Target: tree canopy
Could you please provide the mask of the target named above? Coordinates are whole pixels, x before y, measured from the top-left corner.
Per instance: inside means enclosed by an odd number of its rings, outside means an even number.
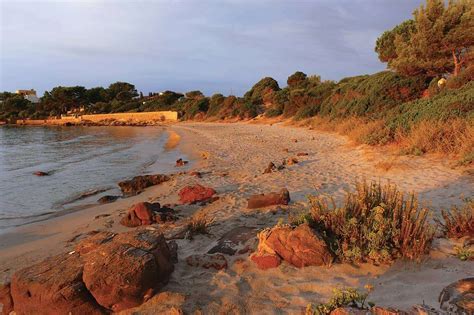
[[[400,73],[407,75],[416,75],[421,74],[433,77],[451,73],[456,76],[462,69],[472,62],[472,58],[474,42],[474,0],[451,0],[447,4],[442,0],[427,0],[426,4],[415,10],[413,14],[414,19],[406,21],[392,29],[383,33],[377,40],[375,50],[378,54],[380,60],[388,63],[388,67]]]

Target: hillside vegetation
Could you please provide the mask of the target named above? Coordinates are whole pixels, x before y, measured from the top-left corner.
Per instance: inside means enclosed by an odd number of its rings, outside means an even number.
[[[271,117],[301,121],[316,128],[339,132],[349,136],[357,142],[372,145],[397,144],[406,154],[421,154],[429,152],[458,155],[464,165],[472,163],[474,158],[474,0],[451,1],[447,4],[441,0],[430,0],[415,11],[412,20],[405,21],[382,34],[376,43],[375,50],[381,61],[387,63],[389,70],[373,74],[345,78],[337,82],[324,80],[318,75],[308,76],[300,70],[289,76],[285,87],[281,87],[277,81],[269,77],[262,78],[242,97],[218,94],[206,97],[201,91],[150,93],[147,97],[137,91],[133,84],[122,82],[113,83],[107,88],[57,87],[45,93],[39,104],[32,104],[18,95],[6,92],[0,94],[0,120],[20,118],[42,118],[59,115],[83,107],[86,113],[134,112],[166,110],[178,111],[182,120],[204,120],[208,121],[250,119],[260,116]],[[444,84],[438,85],[440,78],[448,78]]]

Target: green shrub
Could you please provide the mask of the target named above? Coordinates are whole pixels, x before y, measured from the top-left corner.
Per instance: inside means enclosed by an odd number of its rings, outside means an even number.
[[[369,75],[346,78],[337,83],[330,96],[325,99],[321,107],[321,114],[333,117],[362,116],[370,116],[376,118],[383,118],[386,111],[402,103],[419,98],[427,85],[425,77],[421,76],[406,77],[389,71],[383,71],[373,75]]]
[[[385,113],[386,117],[387,123],[392,129],[401,128],[404,130],[409,130],[411,126],[425,120],[438,121],[446,121],[455,118],[463,118],[474,121],[474,82],[471,82],[456,90],[443,89],[440,93],[429,99],[420,99],[400,104],[389,111]]]
[[[270,108],[265,112],[265,116],[268,117],[274,117],[282,115],[283,113],[282,109],[278,108]]]
[[[207,116],[210,117],[218,115],[219,111],[220,111],[223,104],[225,100],[225,97],[221,94],[216,94],[212,95],[209,101],[209,108],[207,112]]]
[[[255,84],[249,91],[245,93],[244,98],[247,102],[250,102],[259,105],[263,103],[263,100],[266,94],[276,91],[279,91],[280,89],[277,81],[270,77],[265,77]]]
[[[472,81],[474,81],[474,64],[472,64],[464,69],[456,76],[452,76],[448,78],[446,85],[448,89],[457,89]]]
[[[402,257],[415,260],[419,260],[428,250],[434,235],[434,229],[428,222],[428,210],[419,208],[415,194],[410,194],[406,200],[403,193],[399,192],[395,186],[388,184],[384,186],[373,182],[369,184],[365,183],[356,183],[356,193],[347,193],[346,200],[342,207],[336,207],[334,199],[325,197],[310,197],[311,209],[311,225],[322,234],[330,247],[341,261],[348,262],[361,262],[368,261],[374,263],[388,263],[398,258]]]

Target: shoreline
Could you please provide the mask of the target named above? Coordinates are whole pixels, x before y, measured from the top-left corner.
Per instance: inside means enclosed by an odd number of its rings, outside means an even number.
[[[396,167],[387,171],[376,167],[379,160],[387,157],[373,149],[352,145],[342,136],[281,124],[267,125],[248,123],[184,123],[172,124],[168,129],[181,137],[174,148],[193,161],[188,168],[204,174],[200,180],[187,174],[176,175],[169,182],[148,188],[141,194],[19,228],[0,239],[0,282],[8,280],[14,271],[40,261],[49,256],[72,249],[76,241],[97,230],[120,232],[131,230],[119,224],[120,218],[132,204],[141,201],[158,201],[163,204],[170,204],[177,210],[179,221],[159,226],[168,238],[182,228],[194,215],[205,215],[214,219],[209,236],[199,235],[192,241],[177,239],[179,260],[169,284],[162,290],[186,295],[183,310],[189,311],[200,308],[208,312],[222,311],[231,306],[238,310],[252,312],[260,309],[270,312],[282,307],[289,312],[297,312],[309,302],[324,301],[338,283],[359,287],[369,283],[377,284],[372,298],[382,305],[403,307],[419,303],[421,298],[433,306],[441,287],[470,274],[470,262],[461,262],[450,256],[451,243],[442,242],[434,247],[429,260],[420,264],[398,262],[391,266],[371,266],[364,264],[358,268],[344,264],[335,265],[330,268],[312,267],[297,269],[290,267],[263,272],[258,270],[245,255],[229,257],[229,270],[216,273],[187,266],[184,258],[190,254],[207,252],[222,235],[239,226],[259,229],[276,224],[279,220],[308,206],[306,198],[307,194],[328,193],[341,200],[345,189],[351,189],[355,179],[390,181],[407,193],[414,190],[426,201],[430,200],[435,211],[461,202],[461,194],[474,195],[473,178],[432,159],[423,157],[399,158],[404,167]],[[246,198],[251,194],[278,190],[284,186],[289,189],[292,201],[289,206],[254,211],[246,209]],[[183,185],[197,183],[215,188],[220,199],[205,206],[179,205],[177,193]],[[278,162],[299,152],[308,152],[308,157],[299,157],[299,163],[280,172],[261,174],[270,161]]]
[[[0,236],[12,232],[16,229],[22,227],[32,224],[49,220],[100,205],[97,201],[100,197],[112,194],[114,195],[119,194],[117,199],[123,199],[128,197],[122,195],[118,186],[118,181],[106,186],[91,186],[84,190],[73,192],[65,198],[56,201],[50,209],[45,209],[45,211],[40,213],[23,216],[2,218],[1,220],[10,221],[26,220],[28,222],[21,222],[0,228]],[[174,173],[177,169],[173,169],[174,163],[177,158],[187,158],[187,156],[180,153],[179,150],[175,150],[180,140],[175,138],[176,134],[164,126],[149,126],[155,128],[161,128],[155,130],[162,130],[163,136],[167,137],[162,145],[162,153],[159,159],[147,166],[147,168],[155,166],[159,168],[161,173],[170,174]],[[151,169],[146,169],[133,175],[134,176],[149,174],[155,172]],[[125,177],[120,180],[125,180],[130,177]],[[54,171],[48,171],[49,174],[56,172]],[[32,126],[35,127],[45,127],[43,126]],[[46,126],[49,127],[59,127],[57,126]],[[184,169],[190,168],[187,165]],[[194,161],[190,161],[190,166]]]

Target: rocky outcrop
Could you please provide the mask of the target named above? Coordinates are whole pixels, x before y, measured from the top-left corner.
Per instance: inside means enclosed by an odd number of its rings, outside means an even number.
[[[155,291],[167,283],[170,275],[174,268],[171,259],[171,255],[162,233],[157,230],[139,230],[116,235],[111,241],[102,244],[98,249],[86,254],[84,260],[83,280],[87,288],[99,304],[112,311],[118,311],[139,305],[154,295]]]
[[[82,279],[83,273],[83,263],[79,254],[75,253],[69,254],[65,253],[49,258],[38,264],[19,270],[13,275],[11,285],[11,293],[14,304],[15,311],[19,314],[100,314],[105,312],[87,289]]]
[[[10,283],[6,283],[8,284],[0,284],[0,314],[9,314],[12,310],[13,312],[13,301],[11,296],[10,287]]]
[[[142,225],[148,225],[156,223],[164,223],[170,221],[174,221],[176,218],[174,214],[174,210],[169,208],[163,207],[158,203],[138,202],[140,203],[135,204],[130,208],[125,216],[121,219],[120,223],[125,226],[130,227],[136,227]]]
[[[165,182],[171,179],[169,176],[161,174],[157,174],[153,175],[144,175],[135,177],[130,180],[123,181],[118,183],[120,188],[125,195],[133,195],[137,194],[145,189],[145,188]]]
[[[13,276],[11,286],[11,294],[14,304],[15,311],[19,314],[101,314],[113,311],[119,311],[142,304],[167,282],[174,268],[170,251],[163,235],[158,229],[148,228],[117,234],[106,232],[100,232],[80,242],[76,247],[74,251],[49,258],[40,263],[18,271]]]
[[[189,266],[197,267],[201,267],[207,269],[213,268],[214,269],[219,270],[227,268],[227,261],[224,255],[220,254],[216,254],[212,255],[208,254],[197,254],[186,257],[186,261]]]
[[[252,195],[248,200],[248,208],[251,209],[270,206],[275,205],[287,205],[290,200],[290,196],[289,192],[285,187],[279,192],[273,192],[266,194]]]
[[[193,204],[198,202],[202,202],[211,200],[216,193],[216,192],[213,188],[205,187],[198,184],[191,186],[187,186],[183,188],[179,191],[180,202],[184,204]]]
[[[474,278],[466,278],[451,284],[443,289],[439,296],[440,308],[443,310],[453,314],[474,314]]]
[[[257,250],[250,258],[256,263],[259,268],[268,269],[268,266],[278,261],[277,257],[297,267],[313,266],[328,265],[332,263],[333,257],[327,246],[325,241],[307,224],[302,224],[295,228],[288,226],[277,226],[271,229],[264,230],[258,234],[259,242]]]

